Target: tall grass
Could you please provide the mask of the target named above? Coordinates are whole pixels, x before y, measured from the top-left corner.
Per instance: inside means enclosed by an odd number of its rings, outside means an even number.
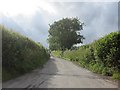
[[[2,28],[2,37],[3,35],[2,40],[2,74],[3,78],[2,76],[3,81],[5,81],[18,76],[30,71],[38,67],[42,67],[45,62],[49,59],[49,53],[47,51],[41,44],[37,43],[26,37],[21,35],[20,34],[9,30],[3,26],[1,26]]]

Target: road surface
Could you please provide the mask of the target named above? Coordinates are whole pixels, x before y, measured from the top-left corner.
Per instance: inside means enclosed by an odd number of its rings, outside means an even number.
[[[61,59],[53,57],[51,57],[51,59],[45,64],[43,69],[39,69],[39,68],[35,70],[30,73],[29,73],[17,78],[4,83],[3,84],[3,88],[117,88],[117,85],[114,84],[101,78],[93,73],[74,64],[73,63],[66,60]]]

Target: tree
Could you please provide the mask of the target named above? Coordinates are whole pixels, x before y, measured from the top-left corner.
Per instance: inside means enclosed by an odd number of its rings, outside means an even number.
[[[78,18],[64,18],[58,21],[56,21],[52,24],[48,26],[50,26],[49,33],[48,38],[49,36],[48,40],[49,44],[49,48],[52,50],[61,50],[70,49],[73,45],[78,43],[82,43],[84,38],[80,33],[81,30],[83,30],[83,22],[82,24]]]

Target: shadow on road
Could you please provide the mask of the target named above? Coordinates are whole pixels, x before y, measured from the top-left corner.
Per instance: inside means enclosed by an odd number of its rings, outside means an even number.
[[[39,73],[41,76],[42,80],[37,87],[40,88],[48,88],[49,85],[50,87],[52,83],[50,81],[52,80],[52,76],[53,78],[56,74],[57,76],[58,68],[56,65],[57,60],[55,60],[52,56],[51,58],[44,66],[44,67]]]
[[[38,68],[34,70],[30,73],[28,73],[22,76],[15,79],[9,81],[3,84],[3,87],[6,88],[38,88],[62,88],[60,87],[69,88],[101,88],[106,88],[110,87],[112,88],[116,88],[116,85],[113,84],[109,82],[107,82],[103,79],[94,74],[87,70],[82,68],[75,65],[71,62],[61,59],[53,57],[51,57],[49,61],[46,63],[42,69],[40,68]]]
[[[48,61],[41,70],[41,68],[38,68],[34,70],[30,73],[28,73],[24,75],[9,81],[2,84],[2,87],[5,88],[47,88],[48,84],[49,84],[51,83],[47,82],[52,76],[53,75],[55,75],[58,71],[56,64],[56,60],[53,60],[55,59],[51,57],[49,61],[48,59]]]

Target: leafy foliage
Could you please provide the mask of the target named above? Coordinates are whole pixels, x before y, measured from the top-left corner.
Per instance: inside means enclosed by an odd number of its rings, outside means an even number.
[[[62,55],[62,51],[58,50],[59,51],[52,51],[52,55],[54,55],[58,57],[61,57]]]
[[[120,79],[120,32],[113,32],[109,34],[104,37],[103,37],[98,40],[97,40],[90,44],[81,46],[76,50],[67,50],[64,52],[62,57],[69,60],[74,61],[81,65],[81,66],[86,68],[94,72],[99,73],[104,75],[113,76],[114,79]]]
[[[62,50],[69,49],[74,45],[72,44],[82,43],[82,40],[85,38],[80,34],[80,30],[83,30],[83,23],[80,22],[79,19],[75,18],[63,18],[62,20],[56,21],[51,25],[49,25],[50,27],[49,32],[49,36],[48,40],[49,42],[49,48],[52,50]]]
[[[105,36],[106,37],[104,37],[100,39],[96,42],[95,43],[95,51],[96,59],[99,59],[104,65],[104,66],[108,67],[112,67],[117,70],[120,70],[120,55],[119,57],[120,53],[120,32],[114,32],[110,34]]]
[[[15,32],[11,31],[6,28],[2,26],[2,36],[3,34],[2,41],[2,52],[3,50],[2,55],[2,69],[3,73],[2,74],[3,78],[2,76],[3,81],[5,81],[20,75],[30,71],[38,67],[42,67],[42,66],[49,58],[49,54],[45,48],[41,45],[40,44],[33,41]]]

